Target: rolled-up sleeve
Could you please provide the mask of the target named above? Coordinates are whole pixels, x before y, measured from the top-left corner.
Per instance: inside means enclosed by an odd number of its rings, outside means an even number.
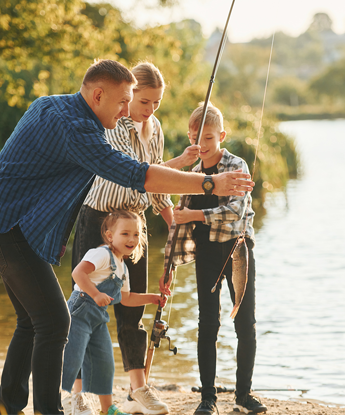
[[[74,130],[76,134],[70,134],[68,142],[67,157],[71,160],[88,170],[107,180],[111,181],[125,187],[137,190],[141,193],[147,192],[144,187],[146,175],[149,165],[147,162],[139,162],[115,149],[105,140],[105,137],[99,129],[85,127]]]

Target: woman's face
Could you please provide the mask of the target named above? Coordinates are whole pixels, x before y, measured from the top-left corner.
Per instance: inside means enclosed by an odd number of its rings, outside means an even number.
[[[158,88],[147,88],[139,90],[134,91],[133,99],[130,103],[130,116],[134,121],[139,122],[147,121],[152,114],[158,109],[163,96],[164,91],[162,87]]]

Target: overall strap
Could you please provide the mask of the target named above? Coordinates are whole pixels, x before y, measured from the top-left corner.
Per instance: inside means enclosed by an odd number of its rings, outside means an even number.
[[[108,246],[103,246],[108,250],[110,257],[110,266],[112,273],[110,275],[113,279],[115,276],[115,272],[117,268],[112,251],[110,249]]]

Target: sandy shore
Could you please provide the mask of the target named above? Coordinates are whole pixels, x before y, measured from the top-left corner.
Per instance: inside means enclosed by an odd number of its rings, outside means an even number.
[[[281,400],[264,398],[257,395],[268,408],[267,414],[284,415],[282,414],[297,415],[345,415],[345,408],[335,407],[329,407],[316,401],[306,400],[291,400],[287,401]],[[184,389],[175,384],[156,386],[159,395],[162,400],[167,403],[170,409],[170,415],[193,415],[194,412],[200,401],[200,394],[191,392]],[[217,404],[220,415],[234,415],[239,413],[233,411],[234,397],[234,393],[223,393],[218,395],[218,400]],[[126,397],[127,393],[127,389],[115,385],[113,390],[114,396],[114,402],[120,408]],[[25,414],[29,415],[33,414],[32,401],[25,410]],[[65,414],[68,415],[71,413],[69,405],[65,407]],[[97,403],[94,406],[94,413],[98,414],[99,407]]]

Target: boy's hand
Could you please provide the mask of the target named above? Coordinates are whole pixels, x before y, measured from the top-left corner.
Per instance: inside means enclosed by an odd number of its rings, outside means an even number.
[[[167,283],[165,285],[164,282],[166,270],[164,270],[164,272],[159,281],[159,288],[161,293],[166,296],[170,296],[171,294],[170,286],[172,281],[173,273],[173,271],[170,272],[169,278]]]
[[[189,166],[193,164],[198,160],[200,152],[200,145],[195,145],[195,144],[186,148],[180,157],[182,162],[183,166]]]
[[[220,173],[212,176],[215,186],[213,194],[220,196],[226,196],[230,195],[237,196],[244,196],[245,192],[249,191],[250,192],[252,191],[255,184],[254,182],[250,180],[251,178],[250,174],[242,173],[242,169],[230,172]]]
[[[99,292],[93,299],[96,303],[97,305],[103,307],[101,306],[106,306],[110,304],[113,299],[113,298],[108,295],[105,293]]]
[[[179,205],[175,207],[174,212],[174,219],[177,224],[183,224],[188,223],[194,221],[202,221],[202,223],[205,219],[204,215],[202,211],[203,210],[192,210],[185,207],[181,211]]]

